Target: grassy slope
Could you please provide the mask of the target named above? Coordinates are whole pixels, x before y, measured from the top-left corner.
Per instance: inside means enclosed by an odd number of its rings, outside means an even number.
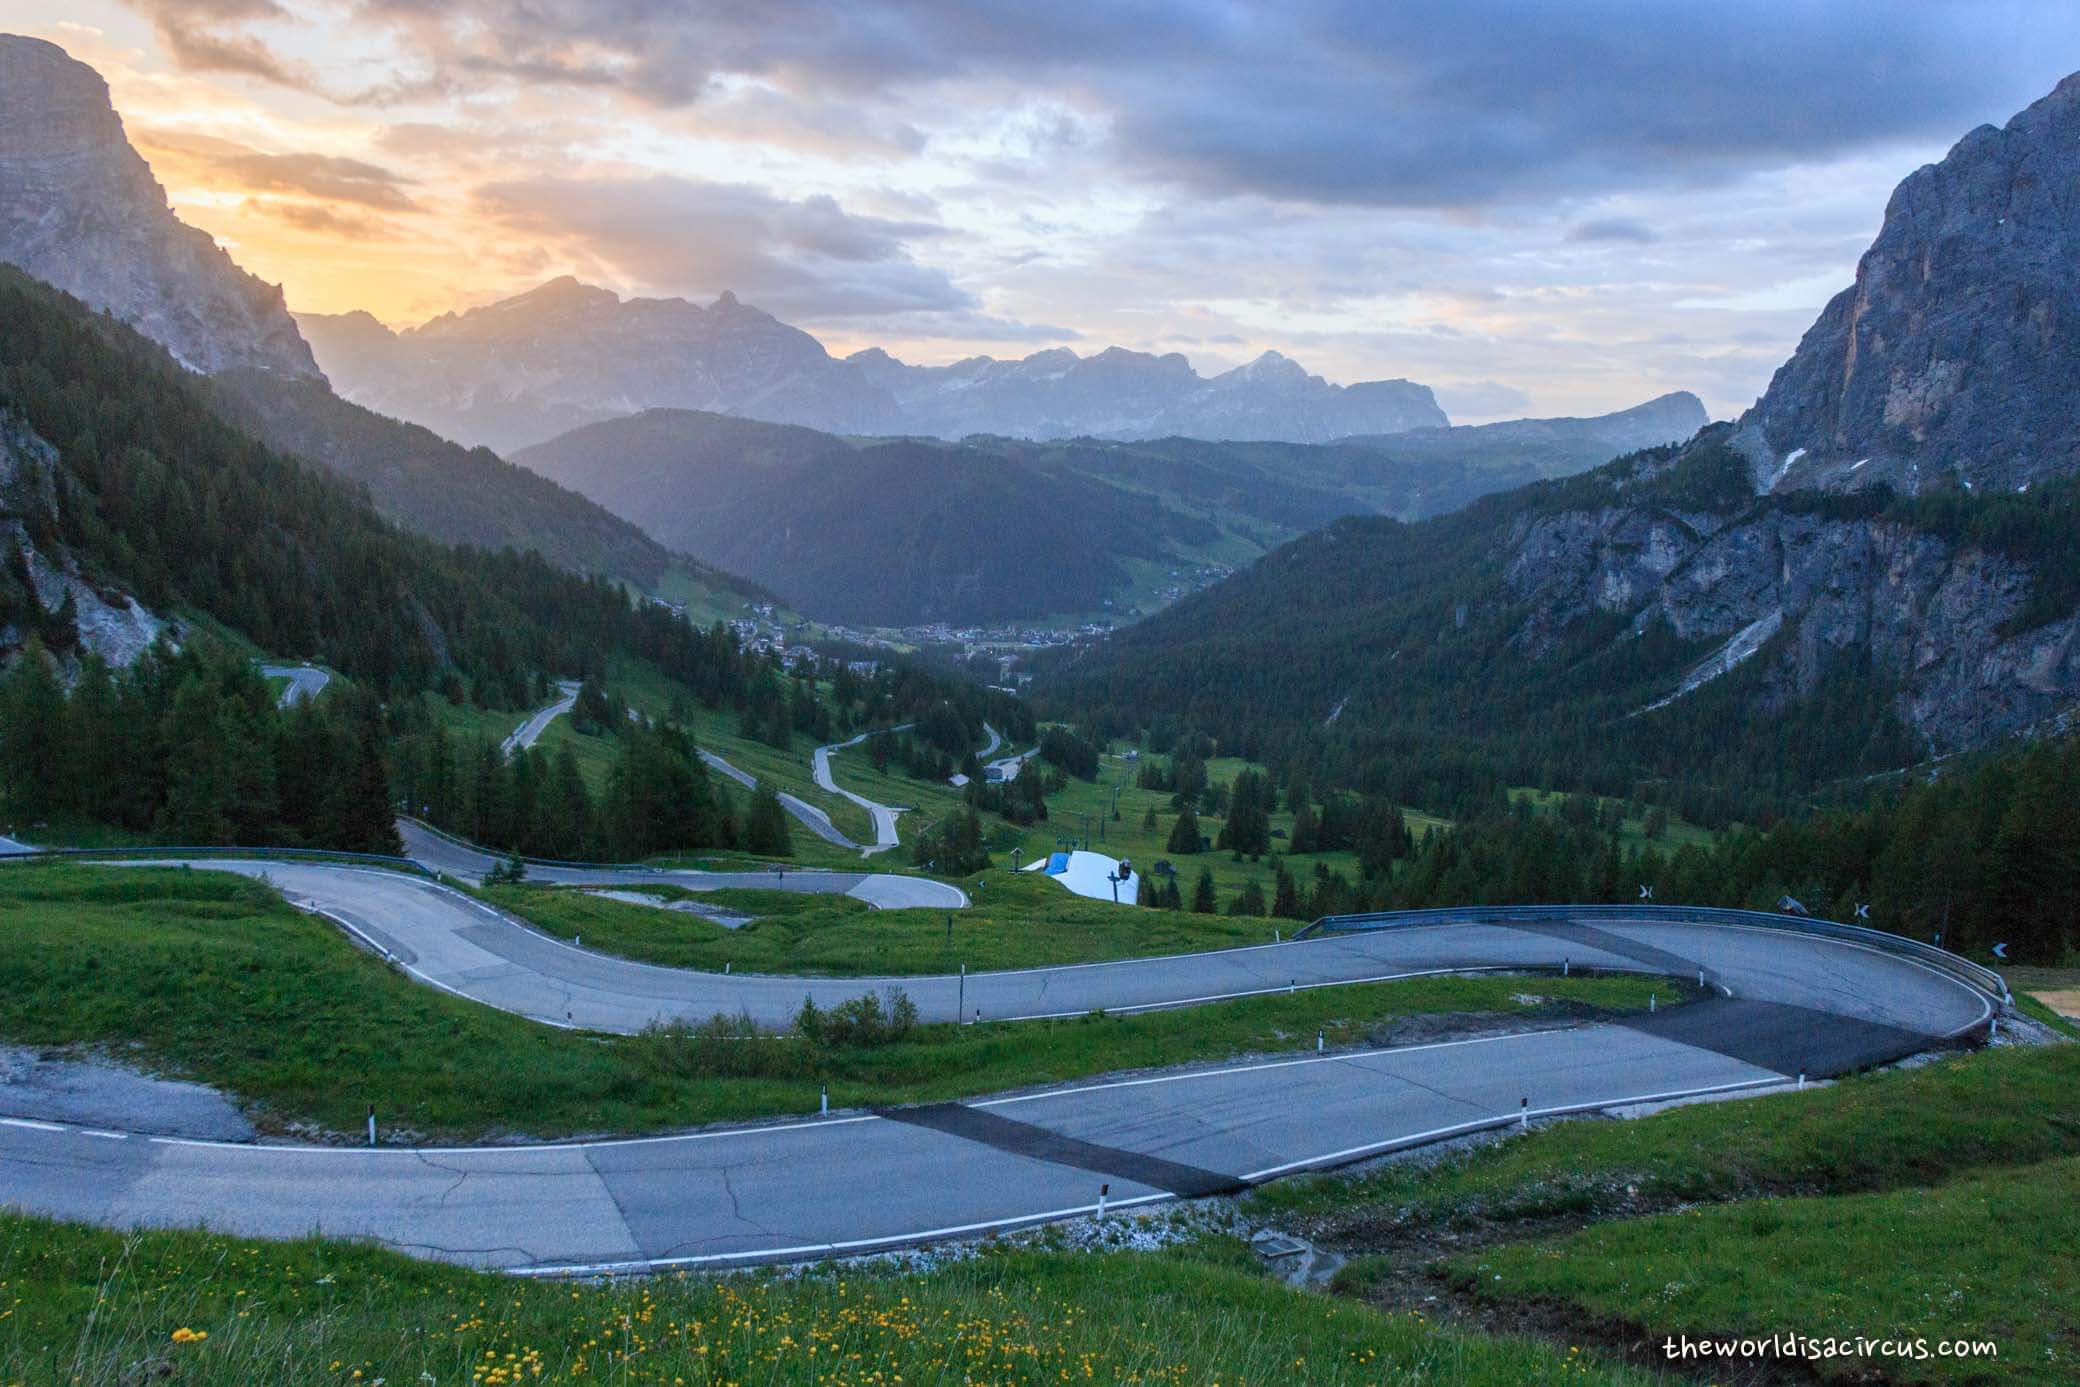
[[[791,1278],[673,1278],[599,1286],[524,1282],[417,1262],[375,1249],[317,1242],[259,1243],[196,1233],[117,1234],[0,1214],[0,1285],[10,1312],[0,1322],[0,1384],[143,1381],[134,1365],[164,1359],[182,1387],[242,1387],[253,1382],[725,1384],[935,1384],[1060,1382],[1373,1384],[1386,1379],[1484,1387],[1559,1380],[1641,1384],[1646,1378],[1527,1342],[1433,1329],[1419,1321],[1290,1290],[1253,1273],[1239,1244],[1219,1237],[1158,1254],[993,1250],[919,1276],[869,1265]],[[176,1344],[176,1329],[208,1337]]]
[[[1537,1297],[1563,1302],[1660,1337],[1688,1332],[1764,1336],[1786,1330],[1819,1338],[1859,1336],[1930,1343],[1928,1358],[1856,1355],[1820,1359],[1812,1365],[1823,1378],[1861,1379],[1873,1368],[1900,1382],[2072,1382],[2080,1371],[2080,1240],[2080,1161],[2068,1159],[1985,1175],[1934,1188],[1816,1199],[1774,1199],[1592,1227],[1567,1238],[1511,1245],[1452,1262],[1454,1279],[1486,1299]],[[1998,1358],[1945,1358],[1933,1345],[1959,1339],[1994,1342]]]
[[[2070,1381],[2079,1347],[2070,1308],[2080,1294],[2080,1166],[2080,1046],[2003,1048],[1938,1064],[1861,1076],[1820,1090],[1674,1110],[1632,1123],[1560,1125],[1432,1166],[1396,1165],[1359,1177],[1285,1182],[1255,1192],[1252,1208],[1361,1254],[1338,1276],[1341,1290],[1391,1303],[1405,1301],[1408,1274],[1450,1241],[1479,1248],[1440,1265],[1448,1279],[1500,1307],[1529,1298],[1585,1334],[1616,1323],[1625,1342],[1672,1333],[1988,1337],[2001,1341],[2000,1367],[1976,1377],[1951,1364],[1850,1358],[1814,1366],[1848,1378],[1879,1368],[1892,1380]],[[1582,1230],[1554,1238],[1554,1225]]]
[[[540,1135],[656,1129],[815,1110],[821,1081],[840,1107],[937,1100],[1136,1067],[1307,1047],[1319,1027],[1351,1040],[1396,1017],[1422,1012],[1514,1011],[1524,979],[1444,979],[1337,989],[1145,1016],[974,1027],[920,1027],[902,1042],[864,1049],[816,1049],[795,1041],[703,1046],[666,1037],[607,1038],[552,1030],[413,983],[250,880],[204,871],[9,866],[0,876],[0,1039],[24,1044],[135,1046],[139,1061],[218,1085],[257,1104],[266,1123],[314,1122],[335,1131],[352,1130],[371,1101],[389,1130],[456,1139],[514,1130]],[[1539,995],[1621,1007],[1640,1006],[1647,983],[1613,980],[1540,980]]]
[[[790,896],[774,908],[749,909],[758,923],[733,931],[683,912],[662,911],[553,887],[492,888],[490,898],[560,937],[584,934],[590,946],[632,958],[680,966],[773,973],[891,974],[994,970],[1271,943],[1274,930],[1291,923],[1121,907],[1077,897],[1043,875],[990,871],[980,892],[968,881],[973,906],[964,911],[865,910],[851,897]],[[736,892],[704,892],[700,899],[729,905]]]
[[[1235,862],[1231,853],[1211,851],[1194,855],[1170,854],[1165,847],[1176,818],[1169,792],[1137,789],[1134,784],[1136,765],[1111,754],[1103,759],[1096,783],[1072,779],[1064,790],[1049,799],[1050,819],[1026,832],[1016,852],[1021,866],[1054,851],[1058,837],[1076,835],[1081,846],[1085,812],[1091,815],[1090,847],[1111,856],[1128,858],[1144,871],[1158,860],[1169,860],[1176,867],[1181,891],[1188,902],[1202,866],[1212,868],[1222,910],[1247,881],[1256,880],[1269,898],[1274,888],[1276,862],[1269,854],[1258,862]],[[1354,853],[1331,852],[1287,858],[1288,867],[1305,888],[1319,863],[1353,881],[1360,875]],[[1235,757],[1207,762],[1210,783],[1230,782],[1250,764]],[[1411,812],[1406,816],[1412,830],[1419,835],[1440,820]],[[1202,834],[1218,842],[1222,819],[1204,815],[1200,819]],[[1274,829],[1290,831],[1292,815],[1283,808],[1270,819]],[[1155,808],[1158,826],[1151,832],[1143,827],[1146,811]],[[1118,821],[1107,817],[1118,785]],[[1282,852],[1284,840],[1273,840]]]
[[[1359,1178],[1284,1182],[1254,1196],[1266,1207],[1357,1237],[1371,1227],[1443,1227],[1475,1221],[1504,1226],[1572,1216],[1618,1217],[1644,1208],[1772,1194],[1853,1193],[1925,1184],[1987,1168],[2080,1155],[2080,1045],[2003,1048],[1950,1063],[1852,1077],[1827,1087],[1729,1103],[1679,1108],[1638,1122],[1563,1124],[1435,1167],[1393,1166]]]
[[[1452,1261],[1454,1277],[1484,1298],[1551,1298],[1658,1336],[1704,1331],[1761,1336],[1792,1328],[1803,1336],[1890,1339],[1992,1339],[1998,1358],[1829,1358],[1813,1364],[1822,1377],[1861,1379],[1875,1365],[1894,1381],[2072,1383],[2080,1369],[2080,1333],[2073,1324],[2080,1302],[2080,1160],[2048,1160],[2019,1171],[2001,1171],[1939,1187],[1815,1200],[1766,1200],[1602,1225],[1559,1239],[1515,1245]]]

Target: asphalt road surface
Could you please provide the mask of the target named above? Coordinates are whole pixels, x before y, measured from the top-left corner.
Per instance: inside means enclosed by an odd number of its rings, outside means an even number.
[[[572,711],[580,685],[570,681],[560,681],[558,687],[563,695],[559,700],[535,712],[504,740],[501,746],[501,754],[510,758],[516,751],[533,747],[554,719]]]
[[[298,702],[315,699],[330,682],[330,672],[308,665],[292,665],[262,664],[259,669],[263,675],[272,678],[284,678],[290,681],[280,695],[279,706],[286,708]]]
[[[963,909],[970,903],[966,894],[958,887],[926,878],[883,873],[837,872],[776,864],[769,870],[718,872],[652,868],[641,865],[546,863],[528,863],[529,879],[556,884],[579,885],[671,884],[694,891],[736,888],[779,889],[807,893],[839,893],[852,895],[881,908]],[[438,833],[410,820],[399,820],[398,827],[410,857],[432,871],[478,881],[502,859],[478,847]]]
[[[838,830],[825,811],[785,792],[779,792],[777,796],[783,808],[820,838],[842,848],[858,851],[863,847]],[[746,789],[756,789],[757,778],[735,766],[723,758],[702,748],[698,753],[704,764]]]
[[[901,810],[877,803],[837,785],[830,770],[829,757],[832,752],[860,744],[875,732],[861,734],[841,743],[818,747],[813,754],[813,778],[820,788],[840,795],[868,811],[874,823],[877,841],[861,851],[866,856],[885,851],[898,845],[897,817]],[[905,724],[893,728],[876,730],[900,731],[909,725]]]
[[[0,1121],[0,1201],[37,1213],[114,1225],[199,1223],[246,1236],[364,1236],[422,1256],[530,1272],[631,1271],[793,1260],[927,1242],[1092,1212],[1104,1186],[1112,1208],[1235,1190],[1277,1176],[1534,1117],[1685,1097],[1754,1091],[1905,1055],[1984,1024],[1990,999],[1926,965],[1854,944],[1751,927],[1659,923],[1623,908],[1588,908],[1573,923],[1432,925],[1202,955],[969,977],[967,997],[993,1017],[1184,1004],[1234,993],[1457,968],[1559,964],[1703,974],[1724,996],[1626,1021],[1499,1037],[1207,1068],[988,1099],[637,1140],[485,1148],[361,1149],[200,1142],[93,1131],[55,1122]],[[633,1015],[668,1005],[768,1008],[874,986],[876,982],[705,976],[610,961],[547,941],[454,894],[392,874],[352,868],[252,863],[352,927],[382,930],[429,982],[505,1006],[567,1003]],[[902,979],[928,1016],[946,1016],[954,979]]]

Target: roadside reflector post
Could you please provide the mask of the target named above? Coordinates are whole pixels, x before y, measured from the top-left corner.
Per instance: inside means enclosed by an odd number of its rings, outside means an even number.
[[[367,1121],[368,1143],[372,1148],[377,1144],[375,1111],[372,1103],[367,1110]]]
[[[1297,991],[1297,979],[1289,979],[1289,994]]]
[[[1651,1015],[1656,1011],[1658,998],[1656,994],[1650,993],[1650,1002],[1649,1009]]]
[[[1520,1127],[1528,1127],[1528,1096],[1524,1096],[1520,1102]]]
[[[967,971],[965,961],[960,966],[960,978],[956,1014],[956,1023],[960,1021],[966,1010],[965,1005],[965,982]],[[979,1021],[979,1007],[976,1017]]]
[[[1282,929],[1275,929],[1274,934],[1274,943],[1282,943]]]
[[[1317,1052],[1322,1053],[1325,1048],[1325,1029],[1318,1030],[1317,1045]]]
[[[1101,1184],[1096,1215],[1101,1219],[1105,1216],[1107,1201],[1109,1194],[1109,1183]]]
[[[1989,1041],[1996,1039],[1998,1034],[1998,1018],[1994,1017],[1989,1020]]]
[[[1571,976],[1571,958],[1563,957],[1563,977]]]
[[[576,947],[582,948],[582,934],[580,933],[574,935],[574,943]]]
[[[1705,971],[1701,966],[1698,971],[1698,985],[1701,990],[1706,986],[1705,977]]]
[[[725,968],[725,974],[726,976],[730,974],[733,966],[733,961],[726,961]]]
[[[1803,1090],[1806,1086],[1807,1079],[1806,1072],[1803,1068],[1799,1071],[1798,1078],[1798,1089]]]
[[[827,1115],[829,1110],[828,1093],[828,1086],[826,1082],[821,1088],[820,1107],[821,1114]]]

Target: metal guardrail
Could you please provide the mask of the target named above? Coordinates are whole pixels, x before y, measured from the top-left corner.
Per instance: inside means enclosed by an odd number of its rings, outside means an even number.
[[[94,860],[137,861],[173,858],[216,859],[257,859],[369,865],[431,877],[435,874],[410,857],[349,852],[340,850],[239,846],[180,846],[149,844],[122,848],[54,848],[34,847],[26,853],[0,855],[0,864]]]
[[[525,865],[550,869],[568,869],[642,873],[680,870],[645,862],[625,863],[609,863],[556,859],[545,859],[522,855],[521,860]],[[477,853],[499,863],[509,862],[514,854],[476,843],[411,815],[398,815],[399,823],[408,823],[462,850]],[[832,874],[835,869],[803,866],[788,863],[785,870],[790,874]]]
[[[1736,925],[1765,928],[1862,944],[1929,965],[2006,1005],[2013,1002],[2005,982],[1996,971],[1934,945],[1884,931],[1806,916],[1730,908],[1621,904],[1574,904],[1566,905],[1472,906],[1325,916],[1295,933],[1296,940],[1320,933],[1360,932],[1405,927],[1462,923],[1571,922],[1590,916],[1652,923]]]

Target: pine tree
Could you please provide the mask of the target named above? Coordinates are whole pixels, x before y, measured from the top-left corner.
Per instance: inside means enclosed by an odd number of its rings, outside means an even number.
[[[1175,823],[1167,841],[1166,850],[1171,853],[1180,855],[1197,854],[1201,849],[1201,832],[1196,814],[1190,805],[1186,803]]]
[[[25,823],[42,817],[59,806],[61,790],[68,782],[69,739],[66,700],[39,642],[32,638],[0,689],[0,803],[14,820]]]
[[[341,841],[338,845],[348,850],[390,855],[402,855],[403,845],[396,828],[395,815],[383,756],[378,724],[372,710],[362,720],[356,736],[354,757],[344,790],[340,827]]]
[[[1261,886],[1256,880],[1250,880],[1231,902],[1227,910],[1228,915],[1234,917],[1263,917],[1266,913],[1266,900]]]
[[[784,810],[773,788],[761,779],[753,793],[746,817],[744,841],[746,850],[759,856],[784,857],[792,855],[791,833]]]
[[[1194,914],[1216,914],[1217,906],[1214,879],[1210,868],[1202,867],[1195,889],[1191,907]]]
[[[1277,864],[1275,893],[1271,909],[1273,914],[1284,918],[1299,919],[1304,914],[1295,880],[1282,861]]]

